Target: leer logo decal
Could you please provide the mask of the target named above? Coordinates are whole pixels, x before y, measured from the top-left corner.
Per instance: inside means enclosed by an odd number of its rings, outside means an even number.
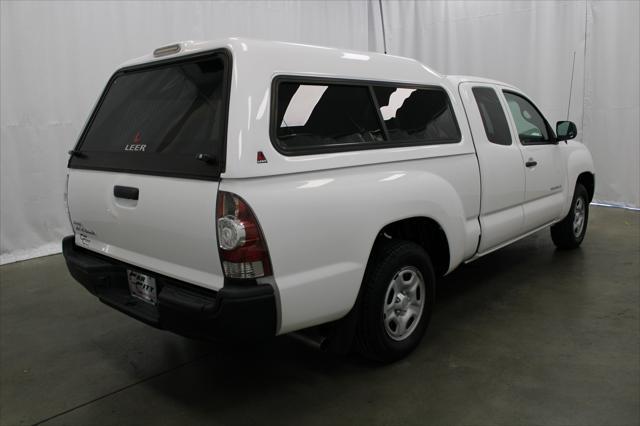
[[[141,144],[142,140],[141,134],[138,130],[133,139],[133,144],[127,144],[124,149],[126,151],[140,151],[144,152],[146,148],[146,144]]]

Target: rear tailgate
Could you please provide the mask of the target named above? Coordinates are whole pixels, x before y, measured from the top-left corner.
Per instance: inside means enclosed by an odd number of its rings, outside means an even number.
[[[69,162],[68,203],[76,244],[86,248],[153,272],[213,289],[221,289],[223,282],[223,275],[218,253],[215,222],[215,207],[220,174],[223,168],[226,131],[230,62],[228,55],[223,50],[121,70],[112,77],[88,123]]]
[[[175,278],[213,289],[222,288],[223,278],[216,241],[215,218],[215,207],[218,182],[87,170],[71,170],[69,175],[68,202],[77,245],[137,266]],[[136,188],[139,192],[138,200],[116,197],[113,189],[117,186]]]

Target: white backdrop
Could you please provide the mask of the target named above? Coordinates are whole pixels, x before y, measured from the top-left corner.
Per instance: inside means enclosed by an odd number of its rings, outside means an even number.
[[[569,119],[577,123],[580,139],[591,149],[596,167],[596,202],[640,208],[640,31],[640,2],[634,1],[443,1],[403,2],[383,1],[388,53],[417,58],[442,73],[485,76],[514,84],[530,95],[552,122],[566,119],[574,51],[575,67]],[[382,50],[382,44],[378,3],[371,3],[369,12],[370,26],[370,50]]]
[[[63,202],[64,185],[68,149],[72,148],[93,104],[113,71],[124,61],[151,52],[154,48],[181,40],[203,40],[237,35],[326,45],[363,50],[367,50],[367,4],[363,2],[335,1],[329,2],[300,1],[272,2],[253,1],[179,2],[155,1],[88,1],[54,2],[1,1],[0,114],[0,169],[0,264],[59,251],[61,238],[71,232]]]
[[[155,47],[184,39],[209,39],[234,35],[310,43],[362,50],[382,50],[379,1],[302,1],[194,2],[144,1],[1,2],[0,115],[0,264],[58,251],[60,239],[70,231],[63,203],[63,191],[67,152],[73,145],[91,107],[112,71],[123,61],[152,51]],[[639,32],[640,9],[637,2],[593,2],[589,0],[572,2],[440,1],[395,2],[382,0],[389,53],[414,57],[443,73],[480,75],[513,83],[531,95],[553,121],[566,118],[573,53],[576,52],[570,119],[577,122],[582,138],[594,154],[597,170],[596,198],[603,202],[640,207],[639,134]]]

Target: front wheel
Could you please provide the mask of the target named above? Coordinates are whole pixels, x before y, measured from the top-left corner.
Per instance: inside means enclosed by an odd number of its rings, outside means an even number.
[[[376,248],[367,269],[363,283],[362,306],[356,334],[356,340],[360,353],[366,357],[381,362],[392,362],[405,356],[418,345],[427,327],[430,318],[435,296],[435,275],[429,256],[422,247],[414,243],[401,240],[383,240]]]
[[[589,212],[588,192],[582,184],[578,183],[576,186],[570,210],[566,217],[561,221],[551,227],[551,236],[554,243],[559,249],[576,249],[581,243],[585,236],[587,227]]]

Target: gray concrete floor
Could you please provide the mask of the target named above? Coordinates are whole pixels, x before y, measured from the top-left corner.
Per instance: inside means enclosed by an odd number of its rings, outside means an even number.
[[[230,425],[241,424],[284,424],[307,425],[348,424],[516,425],[539,424],[574,425],[619,425],[640,423],[640,329],[639,317],[640,259],[640,214],[623,210],[592,207],[589,231],[581,249],[571,252],[556,252],[546,230],[466,266],[441,281],[434,319],[420,347],[404,361],[382,367],[369,364],[356,357],[339,358],[318,352],[289,338],[280,338],[256,348],[240,350],[190,340],[150,328],[103,305],[70,278],[60,254],[0,267],[0,425],[43,423],[47,425],[186,424]]]

